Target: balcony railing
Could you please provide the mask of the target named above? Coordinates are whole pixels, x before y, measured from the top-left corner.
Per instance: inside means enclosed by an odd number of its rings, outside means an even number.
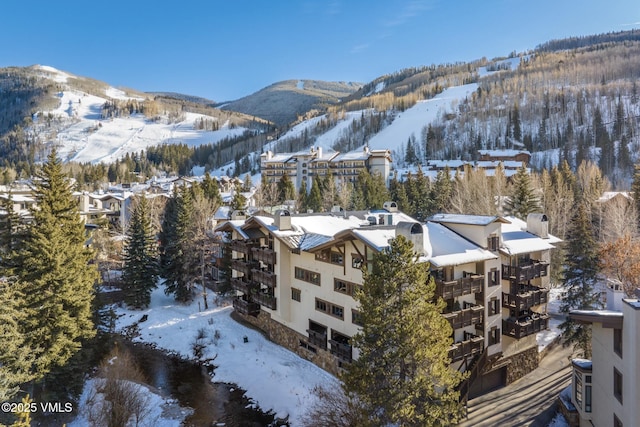
[[[532,286],[527,290],[514,295],[515,294],[502,293],[502,306],[508,308],[514,308],[521,311],[539,305],[544,304],[548,302],[548,295],[549,291],[547,289],[534,287]]]
[[[248,255],[250,252],[251,248],[253,244],[243,240],[233,240],[231,243],[231,249],[234,251],[242,253]]]
[[[251,269],[251,264],[247,261],[239,259],[235,259],[231,261],[231,267],[232,269],[244,274],[246,276],[250,275]]]
[[[233,306],[235,310],[242,314],[247,315],[257,316],[260,311],[260,305],[256,303],[247,301],[240,298],[234,298],[233,302]]]
[[[311,329],[307,329],[308,336],[308,340],[309,344],[326,350],[327,346],[327,336],[326,332],[322,333],[322,332],[315,331]]]
[[[262,292],[258,292],[250,295],[253,300],[261,305],[271,309],[272,310],[276,310],[277,305],[276,304],[276,298],[272,295]]]
[[[477,305],[465,309],[443,314],[443,315],[449,322],[454,330],[473,325],[482,324],[483,320],[484,308],[485,307]]]
[[[547,276],[549,264],[546,262],[533,260],[529,265],[520,266],[502,265],[502,279],[509,280],[515,280],[518,282],[525,282],[532,279]]]
[[[239,291],[246,295],[248,295],[252,292],[257,290],[258,286],[255,282],[250,282],[246,281],[241,278],[230,278],[230,284],[233,290]]]
[[[510,336],[519,339],[544,330],[548,329],[549,319],[549,315],[545,313],[539,314],[535,313],[531,317],[524,320],[507,319],[503,321],[503,335]]]
[[[252,280],[263,284],[272,288],[276,287],[276,281],[277,275],[272,272],[256,269],[251,269],[252,276]]]
[[[343,343],[333,340],[329,340],[331,347],[331,351],[330,349],[330,353],[345,361],[350,362],[352,361],[352,346],[349,344]]]
[[[455,343],[454,343],[449,351],[449,356],[452,362],[458,361],[470,356],[481,353],[484,348],[484,337],[480,336],[474,336],[467,340]]]
[[[266,264],[274,265],[276,262],[276,255],[274,250],[266,248],[252,248],[251,251],[253,260],[262,262]]]
[[[436,280],[436,296],[440,296],[444,299],[449,299],[473,293],[482,292],[484,281],[484,276],[482,275],[473,274],[469,276],[451,281]]]

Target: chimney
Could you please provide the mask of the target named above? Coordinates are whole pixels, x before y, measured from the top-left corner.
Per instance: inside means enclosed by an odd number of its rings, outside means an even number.
[[[541,238],[545,239],[549,238],[548,229],[548,218],[545,214],[539,213],[532,213],[527,215],[527,227],[526,231],[535,235]]]
[[[396,202],[394,201],[385,201],[383,205],[383,209],[387,210],[389,212],[398,212],[398,206]]]
[[[241,210],[233,210],[231,214],[231,220],[244,220],[246,219],[246,215],[245,211]]]
[[[396,226],[396,236],[404,236],[407,240],[413,244],[414,250],[417,254],[422,255],[426,254],[424,243],[424,233],[422,224],[417,222],[413,222],[401,221]]]
[[[274,220],[274,224],[278,230],[283,231],[292,229],[291,222],[291,216],[288,210],[279,209],[275,213]]]
[[[320,159],[322,156],[322,147],[317,147],[317,156],[316,158]]]

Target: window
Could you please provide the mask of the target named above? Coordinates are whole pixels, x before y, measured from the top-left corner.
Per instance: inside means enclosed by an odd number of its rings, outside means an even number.
[[[614,367],[613,389],[614,395],[621,404],[623,403],[623,378],[621,373],[615,368]]]
[[[344,319],[344,308],[326,301],[316,298],[315,302],[316,310],[333,316],[342,320]]]
[[[316,298],[315,302],[316,310],[327,313],[328,311],[328,303],[325,301]]]
[[[614,418],[613,427],[623,427],[623,425],[620,419],[614,414]]]
[[[489,338],[489,345],[492,345],[500,343],[501,333],[500,329],[495,326],[491,328]]]
[[[613,348],[615,353],[621,358],[622,358],[622,330],[620,329],[614,329],[613,338]]]
[[[574,372],[574,398],[579,407],[582,409],[583,390],[582,377],[582,373],[578,372]]]
[[[352,323],[361,326],[363,326],[361,314],[359,311],[352,309]]]
[[[592,398],[592,386],[590,385],[586,385],[585,388],[585,412],[586,412],[590,413],[592,409],[592,404],[591,406]]]
[[[316,285],[320,286],[320,274],[315,272],[309,271],[295,266],[295,278]]]
[[[358,269],[362,268],[363,264],[363,257],[357,254],[352,254],[352,268],[357,269]]]
[[[494,251],[494,252],[499,250],[499,236],[495,236],[491,235],[493,236],[488,237],[488,241],[487,246],[490,251]]]
[[[489,316],[493,315],[500,314],[501,310],[500,305],[500,300],[496,298],[498,297],[493,297],[489,302],[488,309],[489,313]]]
[[[301,293],[300,289],[295,288],[291,288],[291,299],[300,302],[301,300]]]
[[[499,273],[497,269],[493,268],[492,268],[490,272],[488,274],[488,286],[495,286],[499,285]]]
[[[354,295],[356,289],[361,288],[361,285],[360,285],[339,279],[334,279],[334,291],[338,292],[352,296]]]
[[[315,253],[315,259],[321,261],[331,263],[337,265],[344,265],[344,258],[343,253],[338,250],[325,249]]]
[[[336,305],[331,304],[331,315],[340,319],[343,319],[344,317],[344,308]]]

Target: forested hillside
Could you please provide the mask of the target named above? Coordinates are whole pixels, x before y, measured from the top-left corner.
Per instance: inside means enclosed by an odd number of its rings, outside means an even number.
[[[195,165],[219,173],[239,175],[258,172],[257,159],[262,151],[287,152],[306,150],[315,144],[342,152],[358,149],[372,141],[392,150],[395,169],[414,167],[430,159],[476,160],[478,149],[517,148],[533,152],[531,166],[539,171],[566,161],[574,171],[583,160],[593,161],[618,190],[629,188],[633,164],[637,162],[640,143],[638,134],[640,110],[637,82],[640,76],[640,31],[630,31],[548,41],[527,52],[512,52],[504,58],[481,58],[473,62],[410,67],[381,77],[363,85],[296,80],[278,83],[228,105],[225,110],[212,109],[204,99],[173,94],[146,94],[134,91],[117,92],[104,83],[51,70],[46,67],[7,68],[0,71],[0,154],[9,170],[2,179],[30,175],[33,162],[44,157],[49,143],[63,144],[70,138],[59,117],[47,111],[60,110],[60,95],[65,88],[104,98],[94,122],[84,126],[85,133],[71,136],[74,146],[61,147],[60,153],[82,164],[71,166],[82,182],[101,176],[101,180],[130,180],[140,173],[147,176],[159,172],[189,174]],[[407,110],[463,86],[456,99],[443,99],[406,135],[393,126]],[[85,140],[106,135],[124,140],[107,139],[101,144],[128,144],[128,149],[113,149],[109,156],[91,158],[87,151],[80,155]],[[104,124],[131,117],[144,117],[119,136],[100,127]],[[243,108],[276,121],[275,126],[264,120],[234,112]],[[164,130],[149,134],[150,125],[163,123]],[[387,127],[398,137],[378,138]],[[189,127],[189,140],[174,132]],[[70,121],[79,107],[69,105]],[[133,144],[142,137],[146,138],[144,145]],[[236,132],[218,133],[224,127]]]

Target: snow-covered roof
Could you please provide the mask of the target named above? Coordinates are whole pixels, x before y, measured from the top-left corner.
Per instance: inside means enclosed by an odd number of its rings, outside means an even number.
[[[356,150],[358,151],[353,151],[345,153],[341,153],[333,158],[332,162],[346,161],[363,160],[363,161],[368,159],[370,154],[362,150]]]
[[[434,267],[439,267],[464,264],[482,261],[492,259],[496,259],[497,255],[478,246],[449,229],[439,223],[427,222],[428,240],[432,251],[429,260]]]
[[[578,358],[574,358],[573,360],[572,358],[572,364],[575,366],[584,370],[588,370],[592,369],[592,361],[587,359]]]
[[[484,226],[494,222],[499,222],[504,223],[509,221],[499,216],[477,215],[453,214],[436,214],[429,218],[430,221],[445,223],[449,223],[473,225],[480,225]]]
[[[604,192],[601,197],[597,198],[597,202],[606,202],[611,200],[617,197],[622,197],[626,199],[631,200],[633,199],[630,193],[625,191],[619,192],[612,191],[610,192]]]
[[[497,157],[501,156],[508,157],[514,156],[518,154],[524,154],[531,155],[530,151],[524,150],[503,149],[501,150],[478,150],[479,155],[487,155],[493,157]]]
[[[554,244],[562,241],[549,233],[548,238],[541,238],[527,231],[527,223],[516,217],[508,216],[504,218],[509,222],[501,225],[502,239],[503,239],[501,251],[508,255],[515,255],[523,253],[542,251],[555,248]]]

